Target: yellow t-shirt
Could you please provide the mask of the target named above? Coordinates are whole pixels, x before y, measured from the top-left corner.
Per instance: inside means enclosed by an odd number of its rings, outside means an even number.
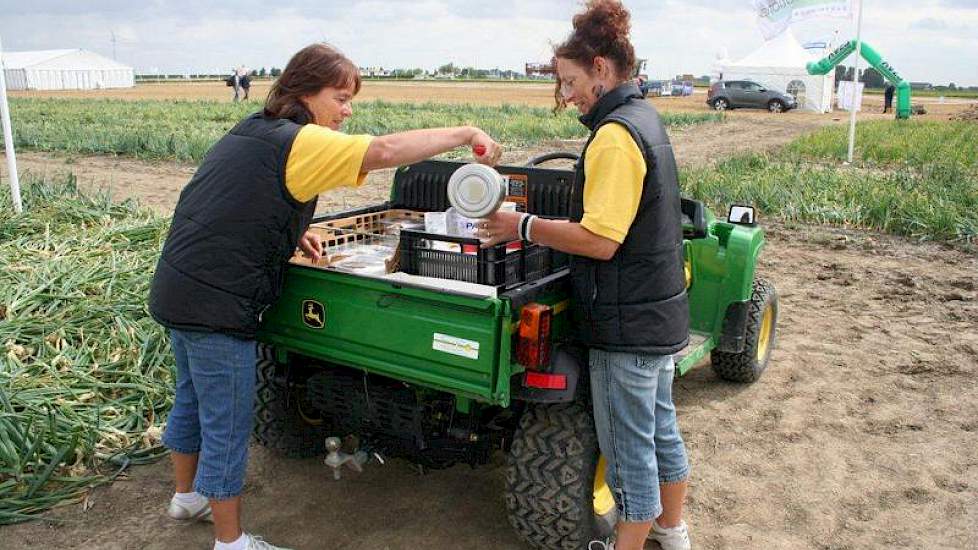
[[[586,150],[585,159],[585,183],[583,195],[584,211],[581,225],[591,232],[621,244],[625,239],[637,213],[647,169],[644,158],[638,146],[626,128],[618,123],[609,123],[602,126]]]
[[[306,124],[298,133],[291,148],[286,168],[286,186],[294,199],[300,202],[306,202],[321,193],[339,186],[360,186],[367,175],[361,171],[363,159],[373,137],[368,135],[350,135],[313,124]]]

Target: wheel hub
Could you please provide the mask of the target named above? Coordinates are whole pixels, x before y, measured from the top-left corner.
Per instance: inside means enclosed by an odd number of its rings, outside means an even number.
[[[614,509],[615,505],[614,499],[609,486],[607,485],[606,476],[607,463],[604,457],[600,455],[595,474],[593,491],[594,507],[594,511],[596,515],[601,516],[608,514]]]
[[[773,307],[769,304],[765,310],[763,315],[760,332],[758,337],[757,354],[757,359],[759,363],[764,361],[767,355],[769,347],[771,333],[773,326]]]

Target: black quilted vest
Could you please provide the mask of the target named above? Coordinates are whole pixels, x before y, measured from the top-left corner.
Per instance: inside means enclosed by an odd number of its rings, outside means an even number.
[[[181,193],[152,283],[149,300],[150,314],[165,327],[196,331],[218,332],[246,339],[254,338],[262,312],[278,299],[286,265],[315,211],[316,198],[304,204],[293,200],[285,185],[286,164],[294,139],[302,126],[290,120],[267,118],[258,113],[243,120],[213,146],[191,180]]]
[[[573,310],[577,339],[586,346],[603,350],[663,355],[676,353],[687,345],[689,334],[689,315],[683,266],[681,212],[677,169],[671,145],[657,112],[642,96],[636,85],[629,83],[610,91],[581,120],[592,132],[576,168],[576,178],[571,203],[571,221],[579,222],[584,215],[583,192],[585,184],[584,161],[588,147],[602,125],[616,121],[626,127],[644,156],[647,170],[637,214],[622,245],[611,260],[603,261],[573,255],[570,265],[573,287]]]

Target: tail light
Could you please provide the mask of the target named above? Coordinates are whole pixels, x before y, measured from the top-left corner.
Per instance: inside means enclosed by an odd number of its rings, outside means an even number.
[[[518,331],[517,354],[517,361],[528,369],[538,370],[549,365],[551,350],[551,324],[554,310],[549,306],[536,303],[530,303],[522,308]]]

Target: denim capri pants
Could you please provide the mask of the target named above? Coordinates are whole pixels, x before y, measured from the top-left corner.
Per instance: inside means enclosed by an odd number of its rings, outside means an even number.
[[[252,430],[257,350],[255,341],[240,339],[217,333],[187,331],[171,329],[170,335],[176,366],[176,388],[174,405],[168,419],[163,438],[164,445],[173,451],[185,454],[199,454],[194,490],[209,499],[224,500],[240,495],[244,484],[250,435]]]
[[[621,520],[628,522],[650,522],[663,513],[658,485],[680,482],[688,478],[690,470],[686,450],[677,425],[676,412],[672,399],[672,384],[675,368],[672,355],[647,355],[591,349],[589,362],[594,416],[600,447],[607,464],[606,479],[614,495]]]

